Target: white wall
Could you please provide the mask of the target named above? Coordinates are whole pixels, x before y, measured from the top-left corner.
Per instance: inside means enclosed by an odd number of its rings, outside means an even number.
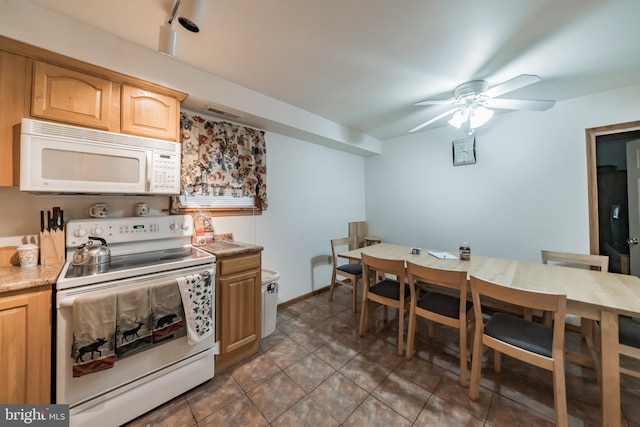
[[[456,252],[461,242],[468,241],[474,254],[525,260],[539,262],[541,248],[589,253],[585,129],[640,119],[640,85],[558,103],[546,112],[512,112],[495,116],[487,125],[476,132],[477,164],[452,167],[451,140],[467,137],[464,133],[450,126],[384,141],[382,155],[367,158],[365,168],[366,210],[370,233],[382,236],[384,241]]]

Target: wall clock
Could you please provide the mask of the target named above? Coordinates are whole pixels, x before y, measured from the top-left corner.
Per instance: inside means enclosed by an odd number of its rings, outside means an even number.
[[[475,137],[452,141],[453,163],[454,166],[462,165],[475,164],[476,162],[476,158]]]

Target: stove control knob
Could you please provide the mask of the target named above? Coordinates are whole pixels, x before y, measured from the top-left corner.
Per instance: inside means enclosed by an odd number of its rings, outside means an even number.
[[[183,223],[181,227],[183,229],[181,230],[187,231],[191,228],[190,227],[189,223],[185,223],[187,222]]]
[[[75,237],[84,237],[87,233],[86,229],[82,227],[81,227],[77,229],[73,233]]]
[[[99,236],[103,234],[103,230],[102,227],[98,226],[96,226],[93,230],[93,235],[98,236]]]
[[[179,224],[176,222],[173,223],[169,225],[171,226],[169,226],[170,230],[175,231],[179,229]]]

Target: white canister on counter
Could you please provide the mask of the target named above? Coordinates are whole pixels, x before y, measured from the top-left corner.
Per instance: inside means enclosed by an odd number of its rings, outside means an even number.
[[[17,248],[20,265],[22,267],[29,267],[36,266],[38,262],[38,246],[34,244],[26,244],[20,246]]]

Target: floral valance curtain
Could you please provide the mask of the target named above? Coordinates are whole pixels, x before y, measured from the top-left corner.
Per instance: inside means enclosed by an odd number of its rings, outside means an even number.
[[[181,113],[182,172],[181,179],[181,191],[188,196],[219,196],[254,197],[259,208],[265,211],[268,205],[266,191],[266,145],[263,131],[225,122],[208,121],[200,117]]]

